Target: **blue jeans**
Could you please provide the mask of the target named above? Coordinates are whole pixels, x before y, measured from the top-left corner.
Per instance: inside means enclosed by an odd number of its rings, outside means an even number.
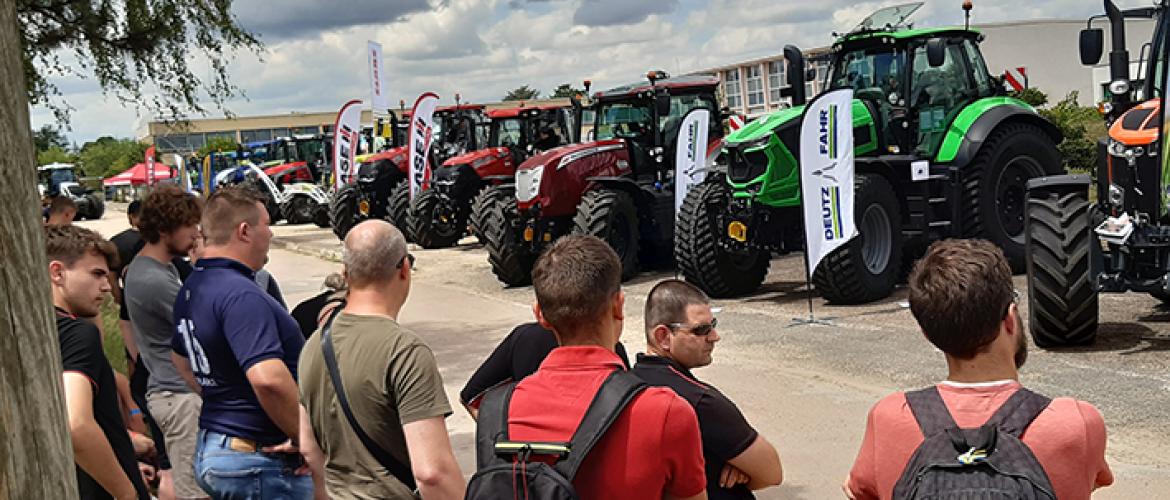
[[[297,476],[294,472],[302,461],[299,455],[233,451],[228,445],[229,436],[200,429],[194,463],[196,482],[215,500],[287,499],[311,499],[313,495],[313,484],[310,475]]]

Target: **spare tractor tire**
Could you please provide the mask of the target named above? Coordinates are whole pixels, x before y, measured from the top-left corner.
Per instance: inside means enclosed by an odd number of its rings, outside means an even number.
[[[483,210],[484,217],[486,221],[482,227],[488,259],[494,273],[500,281],[509,286],[523,286],[531,284],[531,272],[536,260],[537,256],[521,238],[513,226],[513,222],[518,217],[515,199],[510,197],[493,197]]]
[[[902,264],[902,244],[900,207],[893,188],[883,176],[876,174],[856,174],[854,181],[854,222],[859,234],[854,238],[827,255],[817,267],[812,276],[813,284],[826,300],[835,304],[862,304],[885,298],[891,294],[897,282]]]
[[[1027,243],[1026,261],[1029,301],[1029,326],[1037,347],[1058,347],[1090,344],[1095,340],[1099,318],[1099,299],[1090,276],[1091,245],[1095,243],[1091,223],[1089,202],[1083,189],[1063,189],[1056,187],[1029,190],[1027,202]]]
[[[728,188],[723,182],[704,182],[692,188],[684,199],[676,222],[674,255],[680,271],[687,281],[696,285],[712,297],[723,298],[747,294],[759,288],[767,273],[770,262],[770,252],[753,248],[748,256],[730,253],[719,241],[725,235],[720,216],[727,210],[731,196]]]
[[[358,221],[359,203],[359,195],[358,188],[353,185],[345,185],[335,193],[330,203],[329,212],[330,223],[334,233],[339,239],[344,240],[346,235]]]
[[[573,233],[595,236],[609,244],[617,254],[622,264],[622,280],[628,280],[638,273],[639,239],[640,235],[637,208],[631,196],[625,192],[601,188],[586,192],[578,206],[574,222]]]
[[[495,205],[497,199],[512,199],[510,187],[506,188],[504,186],[497,185],[485,187],[477,194],[472,203],[468,223],[470,231],[477,239],[480,244],[486,245],[486,238],[483,228],[490,222],[488,210]]]
[[[467,226],[467,211],[464,207],[452,206],[455,202],[442,196],[436,190],[432,189],[421,192],[410,202],[409,215],[407,221],[409,233],[413,235],[417,243],[425,249],[447,248],[455,245],[465,233]]]
[[[392,224],[402,232],[408,242],[415,242],[413,235],[409,232],[408,222],[410,202],[409,182],[403,180],[394,185],[391,189],[387,201],[387,207],[386,220]]]
[[[985,142],[972,162],[963,169],[963,231],[966,238],[985,238],[1001,247],[1014,272],[1023,272],[1025,268],[1025,238],[1026,183],[1029,179],[1063,173],[1061,156],[1051,138],[1037,126],[1023,123],[1008,123],[998,127]]]

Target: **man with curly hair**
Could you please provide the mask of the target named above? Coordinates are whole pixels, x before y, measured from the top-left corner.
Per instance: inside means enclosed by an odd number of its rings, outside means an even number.
[[[172,469],[172,478],[176,498],[203,498],[207,496],[195,481],[193,464],[201,403],[201,397],[182,379],[171,358],[171,342],[175,329],[172,311],[181,284],[179,272],[172,263],[173,259],[186,255],[198,237],[201,212],[200,200],[174,186],[159,186],[143,201],[139,221],[139,230],[145,244],[126,270],[124,294],[140,357],[149,372],[146,399],[150,413],[162,430]]]

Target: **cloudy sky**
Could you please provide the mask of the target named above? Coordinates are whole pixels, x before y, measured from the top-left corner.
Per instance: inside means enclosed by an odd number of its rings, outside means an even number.
[[[351,98],[369,99],[365,48],[367,39],[383,43],[391,103],[405,100],[408,106],[421,91],[436,91],[446,103],[458,92],[465,101],[497,101],[510,89],[527,84],[547,94],[558,84],[592,79],[597,90],[637,80],[650,68],[682,73],[779,53],[787,42],[806,48],[829,45],[832,31],[846,31],[879,6],[902,3],[887,1],[826,0],[811,2],[764,0],[347,0],[340,2],[321,0],[236,0],[233,8],[243,26],[257,33],[266,46],[262,63],[248,53],[231,63],[232,78],[249,96],[227,104],[229,111],[242,115],[334,110]],[[132,137],[140,113],[104,96],[92,80],[57,80],[67,102],[74,107],[69,138],[79,144],[103,135]],[[1062,18],[1083,19],[1101,9],[1099,0],[974,0],[973,23]],[[962,24],[961,0],[931,0],[915,17],[919,26]],[[54,122],[49,109],[33,108],[33,127]],[[1145,0],[1121,0],[1123,6],[1145,5]],[[211,109],[208,116],[222,116],[222,111]]]

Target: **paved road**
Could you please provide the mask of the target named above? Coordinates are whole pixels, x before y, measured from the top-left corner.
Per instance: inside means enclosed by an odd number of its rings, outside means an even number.
[[[814,298],[816,316],[831,319],[832,326],[791,326],[793,317],[808,315],[800,258],[791,255],[774,260],[765,288],[751,297],[719,302],[722,338],[713,365],[696,372],[734,399],[754,425],[779,448],[787,472],[784,486],[762,493],[759,498],[840,498],[839,487],[858,448],[868,406],[891,391],[924,386],[946,375],[942,356],[922,339],[905,304],[904,290],[884,301],[860,307],[831,307]],[[1095,347],[1072,350],[1034,351],[1023,373],[1023,383],[1051,396],[1075,396],[1098,405],[1109,427],[1109,459],[1119,483],[1096,494],[1095,499],[1144,499],[1170,495],[1170,457],[1164,452],[1170,445],[1170,354],[1170,311],[1144,295],[1103,296],[1101,339]],[[435,349],[451,401],[457,401],[457,392],[476,366],[513,325],[530,319],[531,288],[505,289],[491,275],[483,250],[466,244],[446,250],[412,250],[419,258],[413,291],[402,318],[404,324],[421,334]],[[337,268],[338,243],[326,229],[277,226],[278,245],[295,251],[274,248],[269,267],[293,304],[317,291],[324,276]],[[627,283],[627,321],[622,340],[634,352],[644,350],[641,329],[643,298],[653,283],[671,273],[644,274]],[[448,421],[464,473],[472,471],[474,423],[459,409]],[[100,225],[110,234],[119,229],[120,214],[112,211]],[[1017,276],[1017,285],[1022,291],[1026,284]]]

